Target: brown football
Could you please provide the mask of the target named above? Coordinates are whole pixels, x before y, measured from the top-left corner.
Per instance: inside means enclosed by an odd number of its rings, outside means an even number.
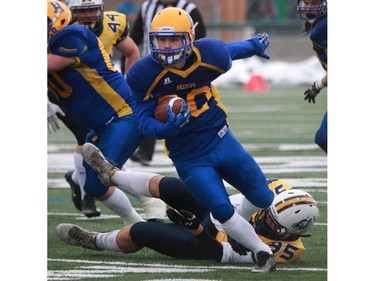
[[[155,109],[154,114],[155,118],[161,122],[165,123],[168,119],[168,115],[167,110],[168,104],[171,104],[172,109],[173,113],[178,114],[181,112],[182,102],[183,104],[183,99],[175,95],[167,95],[169,96],[164,96],[159,98],[158,104]]]

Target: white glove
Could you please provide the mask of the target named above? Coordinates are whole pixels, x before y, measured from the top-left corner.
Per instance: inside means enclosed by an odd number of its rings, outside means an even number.
[[[57,131],[60,128],[58,124],[58,119],[56,115],[58,112],[61,116],[65,116],[65,114],[59,106],[55,104],[48,101],[47,106],[47,114],[48,130],[49,134],[50,134]]]

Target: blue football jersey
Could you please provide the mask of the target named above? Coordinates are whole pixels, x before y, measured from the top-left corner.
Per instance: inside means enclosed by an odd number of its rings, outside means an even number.
[[[203,38],[195,42],[193,52],[183,69],[177,69],[163,66],[152,59],[150,55],[142,58],[133,64],[128,73],[126,78],[137,104],[137,112],[140,128],[142,133],[157,139],[165,139],[165,144],[171,158],[183,160],[191,159],[203,154],[217,144],[227,129],[227,113],[224,106],[220,101],[219,91],[210,83],[218,77],[229,70],[232,64],[231,58],[225,43],[214,39]],[[170,123],[162,123],[155,119],[153,114],[159,98],[166,95],[176,95],[184,99],[191,106],[191,120],[181,128],[177,133],[170,129]]]
[[[327,15],[324,15],[324,16],[315,22],[309,34],[310,34],[310,40],[312,41],[313,45],[313,49],[321,64],[326,71],[327,69]]]
[[[48,89],[59,101],[64,111],[76,116],[79,119],[88,127],[95,130],[100,130],[109,122],[123,116],[128,115],[133,113],[134,100],[131,95],[125,79],[117,70],[111,61],[100,40],[88,29],[80,25],[71,25],[60,31],[48,41],[48,51],[53,54],[61,56],[74,58],[76,62],[73,66],[66,68],[61,71],[50,73],[48,75]]]

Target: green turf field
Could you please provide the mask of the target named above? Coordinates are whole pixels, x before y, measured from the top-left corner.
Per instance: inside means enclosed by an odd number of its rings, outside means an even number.
[[[73,167],[73,152],[75,144],[73,136],[63,125],[59,131],[49,136],[48,149],[48,280],[106,280],[110,281],[121,280],[221,280],[225,281],[248,280],[273,280],[277,281],[288,280],[327,280],[327,163],[326,154],[313,143],[315,133],[319,126],[327,105],[325,89],[317,98],[316,104],[310,104],[302,99],[306,86],[273,87],[270,93],[253,93],[245,92],[239,87],[221,89],[222,100],[228,109],[230,126],[233,132],[245,147],[254,157],[269,178],[274,177],[284,179],[294,187],[304,189],[313,195],[318,202],[320,217],[318,223],[308,232],[312,236],[302,239],[307,251],[298,263],[289,265],[277,265],[277,271],[267,274],[256,274],[249,272],[252,265],[220,264],[209,261],[194,261],[176,260],[147,249],[128,255],[106,251],[100,252],[92,251],[66,245],[55,235],[55,227],[62,222],[77,224],[88,229],[98,231],[108,231],[123,227],[122,221],[98,201],[97,205],[102,209],[102,217],[88,220],[75,209],[70,199],[70,190],[64,179],[64,173]],[[127,163],[128,167],[135,170],[155,172],[168,175],[176,175],[174,169],[162,153],[161,145],[158,141],[156,153],[151,167],[143,167],[131,162]],[[131,199],[138,211],[143,215],[138,203],[135,199]],[[228,186],[229,193],[237,192]]]

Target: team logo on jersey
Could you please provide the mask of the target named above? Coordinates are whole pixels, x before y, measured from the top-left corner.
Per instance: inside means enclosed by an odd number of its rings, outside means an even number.
[[[196,83],[188,83],[190,84],[185,84],[177,85],[176,88],[178,90],[185,90],[187,89],[196,88]]]
[[[171,77],[168,77],[164,79],[164,85],[166,85],[172,83],[171,79],[169,78]]]

